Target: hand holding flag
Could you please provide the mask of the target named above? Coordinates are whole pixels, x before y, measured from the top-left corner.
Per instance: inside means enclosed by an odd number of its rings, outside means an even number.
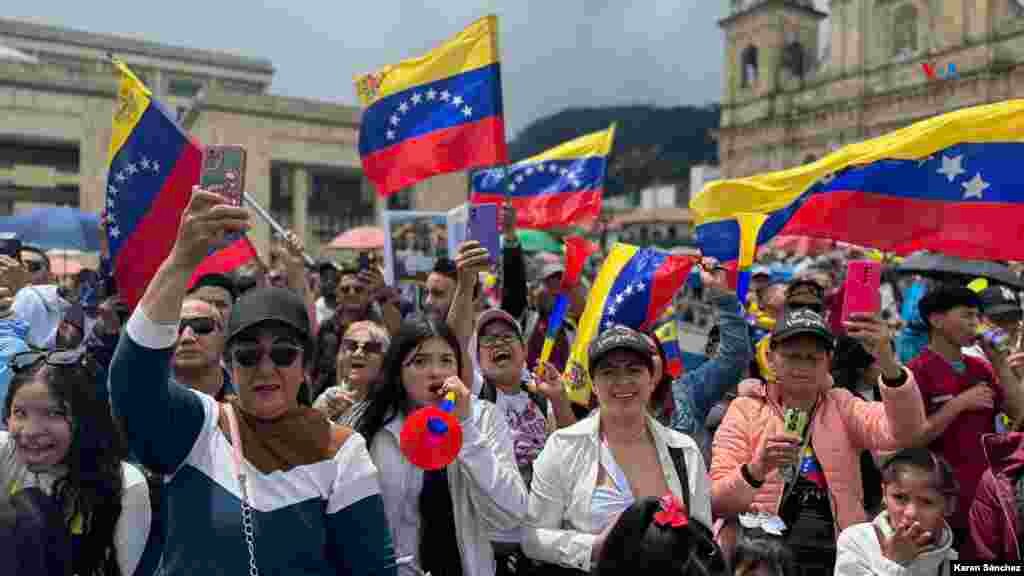
[[[543,373],[543,367],[549,360],[567,311],[569,294],[577,283],[587,260],[597,249],[596,245],[579,236],[573,236],[565,239],[565,269],[563,273],[561,285],[548,321],[547,330],[538,364],[539,373]]]

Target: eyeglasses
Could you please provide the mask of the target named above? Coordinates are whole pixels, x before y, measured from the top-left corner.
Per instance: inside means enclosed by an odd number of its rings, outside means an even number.
[[[361,351],[365,354],[370,355],[368,354],[378,355],[383,353],[384,347],[380,342],[372,341],[361,341],[349,339],[342,339],[342,346],[347,353],[354,354],[358,351]]]
[[[479,343],[481,346],[490,348],[502,345],[510,345],[519,342],[519,338],[515,334],[509,333],[503,333],[505,334],[489,335],[480,336]]]
[[[236,362],[243,367],[254,367],[260,362],[265,353],[277,367],[290,366],[299,354],[303,351],[302,347],[287,343],[275,343],[270,347],[269,351],[259,344],[240,344],[233,348],[232,354]]]
[[[43,262],[34,260],[29,260],[24,262],[24,264],[29,273],[34,273],[39,272],[43,270],[44,266]]]
[[[71,366],[80,365],[83,358],[83,352],[79,350],[55,350],[51,351],[28,351],[15,354],[10,360],[8,364],[12,371],[17,372],[23,372],[32,369],[42,361],[47,365],[58,367],[61,366]]]
[[[183,333],[186,328],[191,328],[194,334],[198,336],[202,336],[207,335],[219,328],[218,323],[212,318],[206,317],[182,318],[179,323],[178,332],[179,337]]]
[[[344,295],[356,295],[361,294],[365,291],[365,287],[357,285],[341,285],[337,287],[337,292],[338,292]]]

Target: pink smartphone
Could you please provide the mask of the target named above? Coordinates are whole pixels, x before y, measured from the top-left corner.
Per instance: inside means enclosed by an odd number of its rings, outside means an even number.
[[[873,315],[879,313],[881,304],[880,290],[881,263],[874,261],[851,261],[848,265],[846,284],[844,288],[844,296],[841,317],[843,322],[847,321],[852,314],[869,314]]]
[[[227,203],[236,206],[241,206],[245,187],[246,149],[240,146],[209,146],[204,150],[203,167],[201,175],[200,185],[210,191],[221,194]]]

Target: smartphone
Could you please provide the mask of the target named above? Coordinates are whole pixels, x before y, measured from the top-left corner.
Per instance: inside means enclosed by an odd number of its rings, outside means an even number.
[[[236,206],[241,206],[245,188],[246,150],[239,146],[210,146],[205,149],[203,156],[203,165],[200,182],[201,187],[224,196],[226,203]]]
[[[0,235],[0,254],[8,256],[16,260],[20,259],[20,254],[22,247],[21,241],[17,238],[15,233],[4,233]]]
[[[802,438],[809,422],[809,414],[805,411],[794,408],[787,408],[784,415],[785,433],[798,436]]]
[[[496,264],[500,251],[500,238],[498,228],[498,212],[499,206],[495,204],[483,204],[479,205],[471,205],[469,209],[468,238],[476,241],[488,250],[492,265]]]
[[[841,316],[843,322],[848,321],[852,314],[879,314],[881,306],[880,285],[881,263],[874,261],[851,261],[848,266]]]
[[[360,271],[366,271],[370,269],[370,258],[369,253],[365,252],[360,252],[358,259],[358,265]]]

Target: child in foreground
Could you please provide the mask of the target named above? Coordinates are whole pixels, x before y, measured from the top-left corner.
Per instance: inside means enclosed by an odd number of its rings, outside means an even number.
[[[882,468],[884,509],[872,522],[852,525],[840,534],[837,544],[836,576],[884,575],[929,576],[944,576],[949,574],[949,563],[944,561],[958,559],[958,554],[953,548],[953,534],[945,519],[953,510],[959,490],[951,469],[947,463],[924,448],[914,448],[900,451],[886,462]]]

